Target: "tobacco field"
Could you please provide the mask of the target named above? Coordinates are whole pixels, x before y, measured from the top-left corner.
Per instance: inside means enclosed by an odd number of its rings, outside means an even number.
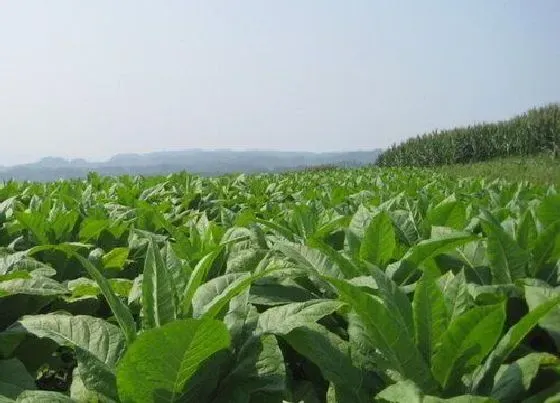
[[[456,179],[417,168],[368,168],[311,170],[279,174],[204,178],[183,173],[162,177],[102,177],[91,173],[87,179],[43,184],[7,182],[0,185],[0,402],[295,402],[560,402],[560,197],[555,187],[477,178]]]

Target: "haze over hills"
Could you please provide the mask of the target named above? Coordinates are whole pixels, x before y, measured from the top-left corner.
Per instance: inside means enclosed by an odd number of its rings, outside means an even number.
[[[180,171],[186,171],[203,175],[212,175],[232,173],[236,172],[243,173],[274,172],[324,165],[349,166],[360,166],[374,163],[382,150],[342,152],[327,152],[323,153],[280,151],[262,151],[258,150],[246,151],[191,149],[193,150],[155,152],[144,154],[118,154],[103,162],[92,162],[81,159],[73,159],[69,160],[57,157],[46,157],[35,163],[18,165],[9,167],[0,167],[0,180],[37,181],[51,181],[61,179],[85,177],[89,172],[94,171],[104,175],[141,174],[146,175],[167,174]]]

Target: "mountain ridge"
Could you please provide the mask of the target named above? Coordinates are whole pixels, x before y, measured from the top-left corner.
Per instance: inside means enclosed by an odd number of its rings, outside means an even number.
[[[61,179],[81,178],[93,171],[105,175],[114,175],[133,174],[148,175],[167,174],[180,171],[186,171],[203,175],[211,175],[233,173],[279,172],[291,169],[296,169],[321,165],[350,166],[373,164],[382,150],[330,152],[251,150],[237,151],[226,149],[212,150],[188,149],[180,151],[157,151],[143,154],[135,153],[116,154],[105,161],[96,162],[78,158],[67,159],[59,157],[47,156],[36,162],[11,166],[0,166],[0,180],[37,181],[50,181]]]

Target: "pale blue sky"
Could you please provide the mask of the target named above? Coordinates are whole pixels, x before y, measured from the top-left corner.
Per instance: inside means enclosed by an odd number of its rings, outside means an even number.
[[[532,106],[560,100],[560,0],[416,0],[412,1],[338,0],[227,0],[175,1],[103,0],[89,1],[59,0],[47,1],[13,0],[0,2],[0,165],[32,161],[47,155],[104,159],[115,153],[198,148],[255,148],[322,151],[377,148],[432,129],[509,117]]]

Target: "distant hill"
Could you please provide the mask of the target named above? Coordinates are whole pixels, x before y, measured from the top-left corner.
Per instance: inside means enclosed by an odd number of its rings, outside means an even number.
[[[91,170],[103,175],[141,174],[146,175],[168,174],[179,171],[186,171],[203,175],[213,175],[239,172],[241,173],[277,172],[294,169],[324,165],[347,166],[357,166],[376,163],[377,157],[381,154],[381,150],[327,153],[266,151],[240,151],[222,150],[208,151],[195,149],[183,151],[156,152],[144,154],[118,154],[103,162],[91,162],[81,159],[68,160],[56,157],[46,157],[35,163],[19,165],[10,167],[0,167],[0,180],[10,180],[51,181],[59,179],[79,178],[85,177]]]

